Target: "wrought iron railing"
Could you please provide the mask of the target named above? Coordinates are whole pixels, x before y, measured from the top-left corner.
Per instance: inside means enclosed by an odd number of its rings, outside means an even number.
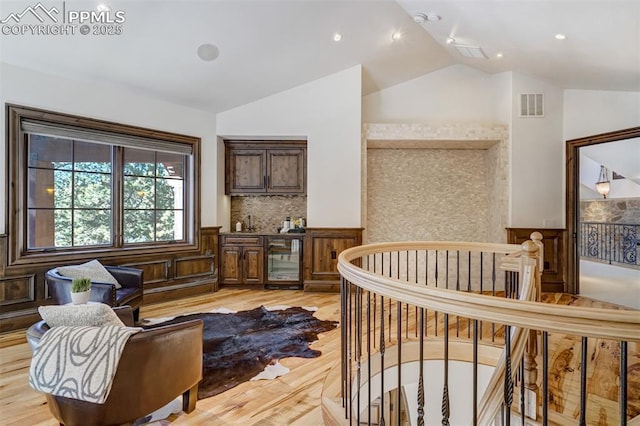
[[[640,248],[640,241],[639,237],[640,225],[636,224],[627,224],[592,222],[580,222],[580,241],[579,248],[581,257],[589,259],[602,261],[612,264],[616,264],[640,267],[640,256],[638,256]]]
[[[338,259],[342,280],[342,364],[328,376],[323,393],[323,409],[326,424],[378,425],[471,424],[523,424],[533,419],[544,424],[573,422],[585,424],[595,421],[592,407],[588,405],[588,390],[599,385],[586,382],[593,363],[585,350],[606,340],[619,359],[617,379],[618,401],[606,410],[610,420],[621,424],[638,415],[635,405],[627,401],[628,377],[634,377],[627,365],[627,342],[640,342],[640,318],[621,311],[552,305],[534,302],[540,290],[541,241],[537,239],[519,246],[465,243],[417,242],[373,244],[345,250]],[[564,367],[576,372],[580,383],[561,411],[564,388],[557,388],[558,360],[550,360],[550,351],[559,344],[549,336],[575,335],[577,340],[576,356]],[[456,415],[466,411],[465,420]],[[494,368],[487,375],[484,366]]]

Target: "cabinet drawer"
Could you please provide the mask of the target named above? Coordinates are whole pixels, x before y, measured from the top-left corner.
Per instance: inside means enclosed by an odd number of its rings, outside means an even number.
[[[259,246],[263,245],[263,240],[261,236],[254,236],[245,235],[241,236],[222,236],[222,244],[229,245],[259,245]]]

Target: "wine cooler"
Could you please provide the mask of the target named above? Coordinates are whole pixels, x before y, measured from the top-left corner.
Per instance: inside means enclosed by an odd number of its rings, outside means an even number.
[[[268,236],[266,245],[267,251],[266,274],[266,288],[289,289],[302,289],[302,267],[301,269],[303,238],[298,235],[287,234],[280,236]]]

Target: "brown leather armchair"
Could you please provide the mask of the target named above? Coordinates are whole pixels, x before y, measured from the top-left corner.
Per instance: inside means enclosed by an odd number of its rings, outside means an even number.
[[[45,394],[51,412],[60,424],[69,425],[113,425],[133,422],[166,405],[178,396],[183,395],[183,410],[188,413],[195,409],[198,384],[202,377],[202,341],[203,324],[201,320],[193,320],[183,323],[156,327],[152,329],[144,330],[130,337],[123,350],[108,398],[104,404],[99,404],[63,397]],[[40,338],[49,328],[43,320],[27,329],[27,340],[32,349],[36,347]],[[126,325],[133,326],[132,309],[128,306],[113,309]]]
[[[138,322],[139,317],[139,308],[142,304],[143,300],[143,271],[139,269],[117,266],[104,266],[107,270],[118,282],[122,286],[119,290],[112,284],[92,281],[91,290],[89,301],[103,303],[113,307],[127,305],[132,306],[134,321]],[[63,305],[71,302],[70,290],[72,278],[60,275],[56,269],[51,269],[45,273],[45,279],[54,304]]]

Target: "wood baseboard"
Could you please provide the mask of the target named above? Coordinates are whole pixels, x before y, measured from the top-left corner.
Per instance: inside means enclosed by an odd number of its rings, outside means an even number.
[[[304,292],[329,292],[340,293],[340,285],[339,281],[319,281],[315,280],[313,281],[309,280],[304,282]]]

